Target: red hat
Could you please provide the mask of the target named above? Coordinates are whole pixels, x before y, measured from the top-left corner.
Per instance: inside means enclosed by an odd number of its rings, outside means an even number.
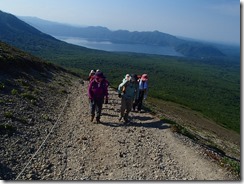
[[[148,79],[148,75],[147,74],[143,74],[141,77],[142,81],[147,81]]]

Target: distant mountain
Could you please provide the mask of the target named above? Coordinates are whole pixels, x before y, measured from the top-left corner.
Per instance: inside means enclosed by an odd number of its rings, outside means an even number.
[[[0,11],[0,28],[1,26],[0,33],[0,40],[12,43],[17,46],[22,44],[24,43],[28,44],[32,44],[32,42],[39,42],[38,46],[42,44],[42,40],[44,40],[48,42],[59,41],[54,38],[48,35],[43,33],[35,28],[24,22],[20,20],[14,16],[10,14]]]
[[[17,18],[16,16],[0,11],[0,41],[2,41],[19,48],[23,50],[33,54],[37,56],[44,56],[43,58],[51,52],[53,56],[55,55],[58,57],[62,57],[62,53],[63,54],[68,51],[72,52],[78,50],[82,52],[85,52],[91,49],[89,49],[82,47],[69,44],[65,42],[59,40],[49,35],[42,32],[23,21]]]
[[[23,20],[29,24],[46,33],[55,36],[78,37],[93,41],[109,41],[113,43],[128,44],[142,44],[162,46],[167,46],[171,47],[175,49],[175,51],[179,52],[185,56],[190,57],[210,57],[223,56],[226,55],[217,48],[210,44],[208,44],[180,39],[175,36],[157,31],[149,32],[140,32],[136,31],[134,32],[130,32],[126,30],[122,30],[112,31],[105,27],[95,26],[84,27],[80,27],[48,21],[37,18],[29,17],[19,17]]]
[[[63,52],[77,50],[88,51],[88,48],[68,44],[52,37],[51,35],[59,36],[80,37],[95,41],[109,41],[115,43],[143,44],[163,46],[168,46],[187,57],[196,57],[200,58],[207,57],[212,57],[225,56],[225,54],[220,50],[212,45],[203,43],[183,40],[171,35],[159,32],[160,31],[148,32],[131,32],[124,30],[112,31],[104,27],[79,27],[47,21],[36,18],[26,17],[22,17],[22,20],[18,19],[16,16],[0,11],[0,40],[37,55],[42,56],[49,52],[58,55]]]

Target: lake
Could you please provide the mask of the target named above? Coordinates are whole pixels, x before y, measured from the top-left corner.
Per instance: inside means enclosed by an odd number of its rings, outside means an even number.
[[[85,38],[75,37],[56,36],[54,37],[65,42],[69,43],[85,47],[93,49],[95,49],[107,51],[128,52],[141,53],[152,54],[163,55],[174,56],[178,56],[182,57],[184,56],[180,53],[176,52],[173,48],[169,47],[165,47],[153,45],[137,44],[122,44],[114,43],[107,41],[100,41],[102,42],[92,41],[86,40]]]

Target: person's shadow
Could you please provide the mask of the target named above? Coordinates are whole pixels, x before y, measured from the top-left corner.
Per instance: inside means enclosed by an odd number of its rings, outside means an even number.
[[[165,124],[165,122],[161,120],[153,122],[146,123],[142,122],[148,120],[153,119],[149,117],[132,117],[134,118],[132,119],[137,118],[140,120],[140,123],[131,121],[129,123],[125,124],[123,123],[125,122],[101,122],[102,125],[113,127],[140,127],[151,128],[166,129],[170,128],[170,126]]]
[[[132,122],[127,125],[128,126],[140,127],[151,128],[166,129],[170,128],[170,126],[165,124],[162,120],[157,121],[148,123],[142,123],[144,122],[136,123]]]

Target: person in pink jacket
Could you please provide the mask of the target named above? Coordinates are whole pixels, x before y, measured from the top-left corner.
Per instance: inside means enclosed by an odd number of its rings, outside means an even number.
[[[97,123],[101,123],[100,119],[102,110],[103,102],[108,103],[108,82],[105,78],[105,77],[101,71],[99,71],[95,73],[94,78],[92,81],[90,81],[88,88],[88,94],[90,105],[91,118],[91,122],[92,122],[96,114],[96,121]]]

